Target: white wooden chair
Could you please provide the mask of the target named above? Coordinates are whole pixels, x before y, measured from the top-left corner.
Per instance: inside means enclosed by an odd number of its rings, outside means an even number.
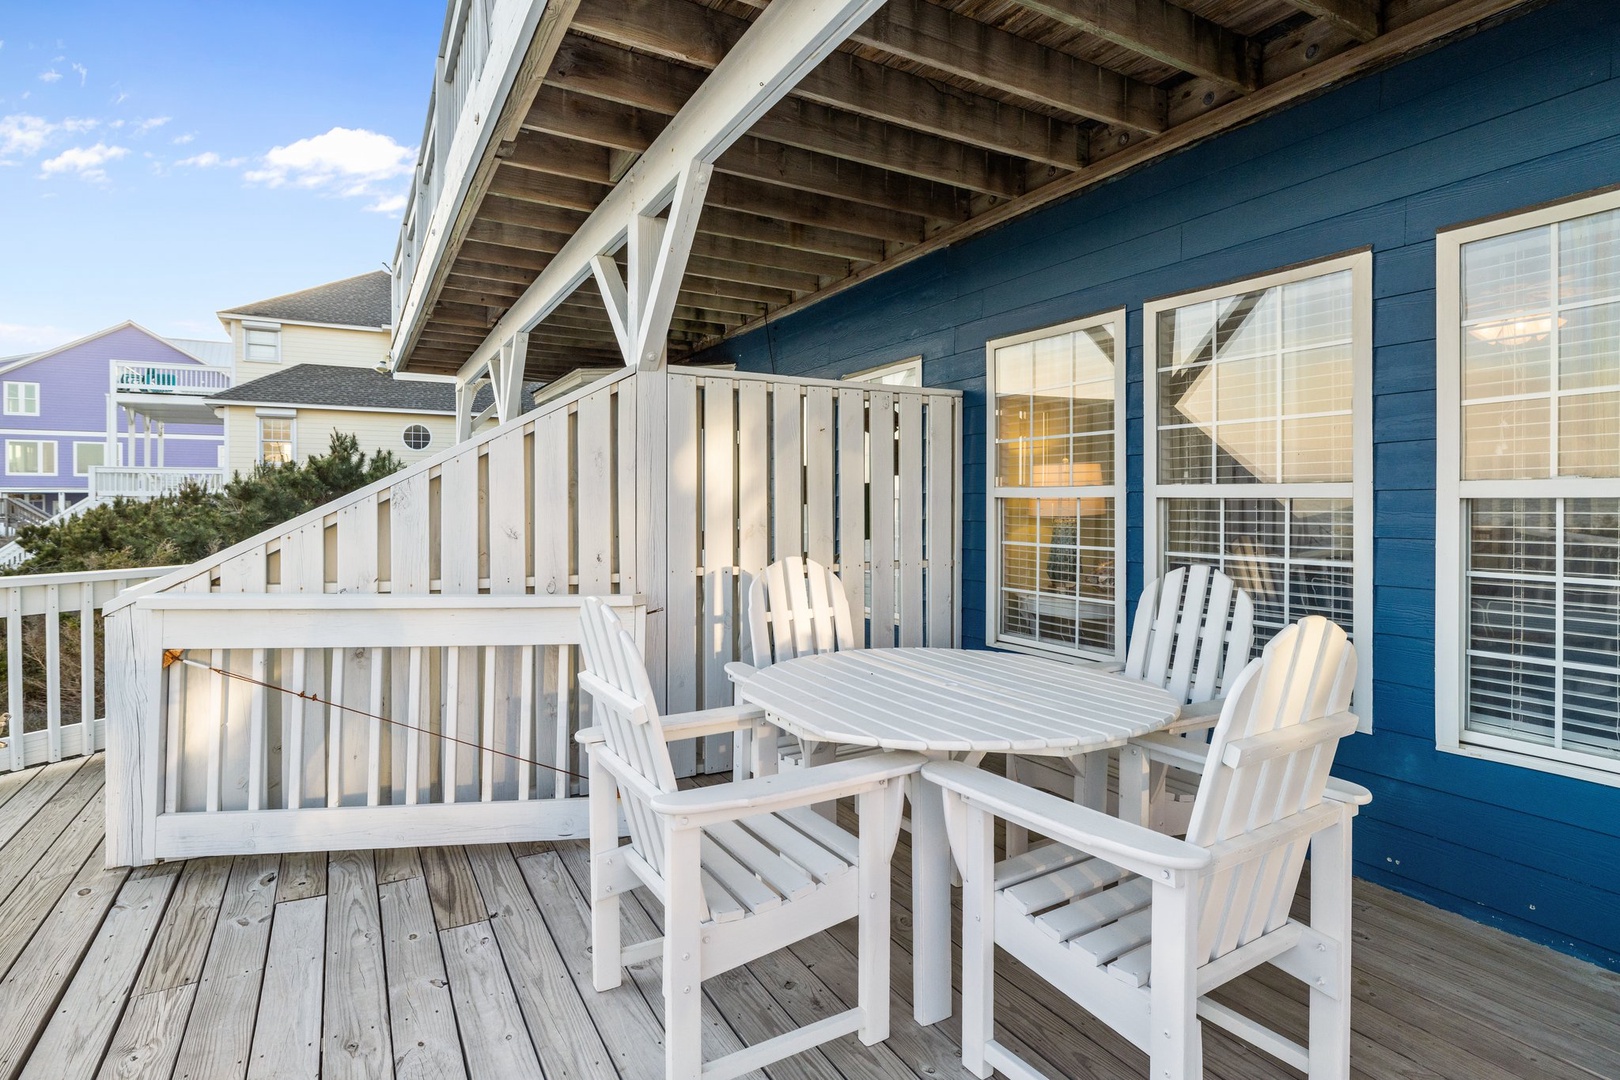
[[[577,736],[589,752],[593,979],[598,991],[619,986],[624,965],[662,956],[665,1009],[666,1075],[670,1080],[726,1080],[853,1031],[870,1045],[888,1038],[890,859],[896,839],[905,780],[925,760],[916,754],[886,754],[722,785],[677,792],[666,741],[745,730],[764,722],[757,708],[731,707],[660,718],[636,644],[605,603],[585,600],[581,687],[592,696],[597,726]],[[707,1063],[701,1059],[701,982],[858,915],[858,1003],[854,1008]],[[626,947],[621,945],[619,896],[641,885],[664,902],[664,937]],[[852,835],[807,808],[846,795],[857,796],[860,835]],[[620,846],[619,806],[630,833],[628,846]]]
[[[1177,568],[1147,584],[1137,604],[1125,663],[1119,675],[1163,688],[1186,707],[1170,732],[1179,735],[1196,732],[1199,739],[1218,715],[1223,696],[1249,658],[1253,640],[1253,604],[1250,596],[1222,571],[1204,564]],[[1170,770],[1128,750],[1120,756],[1118,789],[1120,816],[1170,833],[1185,831],[1193,786],[1185,781],[1169,784]],[[1008,775],[1021,782],[1056,792],[1072,786],[1075,799],[1100,806],[1101,784],[1095,785],[1089,798],[1083,793],[1084,782],[1064,760],[1055,758],[1009,758]],[[1009,856],[1023,851],[1028,843],[1023,829],[1008,824],[1007,845]],[[1090,758],[1087,765],[1105,769],[1110,754],[1100,753]]]
[[[930,763],[922,774],[946,790],[947,819],[964,882],[963,1065],[982,1078],[995,1069],[1020,1080],[1039,1075],[993,1037],[994,948],[999,946],[1150,1055],[1152,1080],[1185,1080],[1202,1076],[1200,1016],[1319,1080],[1343,1080],[1349,1073],[1351,818],[1370,795],[1352,784],[1330,784],[1328,773],[1339,741],[1357,722],[1347,709],[1355,679],[1355,655],[1342,629],[1318,616],[1286,628],[1235,680],[1212,736],[1188,838],[1182,841],[960,763]],[[1267,961],[1310,987],[1309,1046],[1303,1047],[1205,996],[1225,982]],[[993,820],[999,817],[1054,839],[996,865]],[[1307,847],[1313,855],[1310,925],[1289,918]]]
[[[862,648],[863,634],[857,633],[843,581],[835,573],[815,560],[792,556],[776,561],[754,577],[748,589],[746,607],[752,663],[733,662],[725,669],[734,682],[744,681],[752,673],[793,657]],[[739,742],[734,759],[734,774],[739,777],[772,773],[779,762],[789,766],[826,764],[837,757],[859,755],[861,749],[823,746],[767,736],[764,744],[744,754],[746,739]]]

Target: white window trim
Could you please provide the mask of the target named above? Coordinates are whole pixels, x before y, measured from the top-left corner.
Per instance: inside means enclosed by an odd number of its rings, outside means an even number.
[[[103,450],[103,458],[101,465],[106,465],[106,441],[97,441],[85,440],[83,441],[76,441],[72,444],[73,464],[74,469],[73,475],[80,477],[89,477],[89,467],[81,470],[79,466],[79,448],[92,446],[99,447]]]
[[[1160,574],[1158,501],[1169,497],[1208,498],[1215,492],[1241,497],[1243,487],[1282,498],[1350,498],[1352,506],[1352,605],[1358,666],[1353,706],[1362,732],[1372,731],[1374,631],[1374,508],[1372,251],[1368,249],[1290,267],[1275,272],[1147,302],[1143,308],[1143,481],[1144,575],[1149,581]],[[1160,485],[1157,481],[1157,315],[1162,311],[1346,271],[1352,274],[1352,480],[1348,483],[1315,483],[1256,485]]]
[[[60,465],[57,440],[51,439],[14,439],[6,438],[6,475],[13,477],[55,477],[60,475]],[[52,468],[48,470],[28,471],[18,471],[10,469],[9,448],[14,444],[30,444],[42,447],[48,445],[52,447]],[[42,465],[46,454],[41,451],[39,455]]]
[[[1620,761],[1479,732],[1464,732],[1462,719],[1466,662],[1464,631],[1467,621],[1462,503],[1464,499],[1525,498],[1522,480],[1461,480],[1461,247],[1477,240],[1552,225],[1570,219],[1620,208],[1620,188],[1440,232],[1436,236],[1437,474],[1436,479],[1435,658],[1436,747],[1442,751],[1620,787]],[[1551,477],[1536,479],[1548,498],[1613,498],[1620,494],[1620,480],[1611,478]]]
[[[1126,310],[1120,308],[986,342],[986,523],[987,527],[985,637],[987,646],[1067,660],[1086,659],[1122,661],[1126,647],[1126,567],[1128,530],[1127,435],[1127,389]],[[995,353],[997,349],[1105,325],[1114,331],[1115,349],[1114,477],[1112,485],[1040,489],[1044,497],[1101,497],[1114,499],[1114,608],[1114,649],[1112,653],[1080,648],[1065,648],[1000,637],[1001,517],[998,504],[1001,499],[1022,497],[1030,488],[996,486]]]
[[[288,464],[299,461],[298,446],[298,428],[296,413],[286,411],[260,410],[256,415],[257,442],[255,448],[255,463],[265,463],[264,450],[265,441],[264,430],[264,420],[284,421],[288,422],[291,448]]]
[[[4,415],[35,417],[39,416],[41,403],[40,386],[39,382],[30,382],[5,380],[3,386],[3,407]],[[13,386],[21,388],[32,387],[34,408],[30,411],[11,408],[11,390]]]
[[[423,453],[432,449],[436,436],[431,427],[418,421],[414,421],[407,424],[401,431],[401,443],[407,451],[414,453]],[[411,447],[406,437],[410,430],[419,427],[428,433],[428,441],[426,445],[420,448]]]
[[[281,364],[283,359],[282,332],[284,327],[279,323],[255,322],[244,321],[242,325],[243,337],[242,359],[244,363],[269,364]],[[275,356],[273,360],[255,359],[249,355],[250,343],[247,335],[253,331],[272,333],[276,335],[275,348]]]
[[[845,381],[881,383],[884,376],[894,372],[905,371],[913,371],[916,376],[915,386],[919,387],[923,386],[923,356],[919,354],[897,362],[889,363],[847,374],[840,378]]]

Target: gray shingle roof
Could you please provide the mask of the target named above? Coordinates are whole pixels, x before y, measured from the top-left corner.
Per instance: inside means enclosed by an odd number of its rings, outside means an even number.
[[[387,271],[379,270],[296,292],[226,309],[222,314],[238,314],[293,321],[355,326],[388,326],[391,321],[391,279]]]
[[[455,405],[454,384],[447,381],[427,381],[419,379],[396,379],[369,369],[331,365],[301,364],[212,394],[210,400],[222,403],[295,406],[366,408],[407,412],[436,412],[454,414]],[[486,383],[476,395],[473,408],[475,415],[492,404],[492,391]],[[521,402],[521,411],[532,409],[532,386],[524,386]]]
[[[211,396],[212,401],[263,404],[350,407],[453,413],[455,405],[454,385],[448,382],[395,379],[366,368],[311,364],[300,364],[219,392]]]

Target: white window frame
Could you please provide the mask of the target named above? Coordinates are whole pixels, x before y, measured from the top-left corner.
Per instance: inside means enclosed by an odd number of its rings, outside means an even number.
[[[909,371],[915,373],[915,383],[903,384],[920,388],[923,384],[923,357],[919,354],[897,362],[890,363],[843,375],[842,379],[846,381],[874,383],[883,383],[886,376],[893,373]]]
[[[283,358],[282,337],[283,327],[278,323],[243,322],[242,326],[243,332],[243,343],[242,358],[245,363],[270,364],[280,364]],[[250,355],[251,342],[249,337],[250,333],[269,333],[275,335],[275,355],[273,359],[258,359]]]
[[[40,415],[40,383],[34,382],[5,380],[3,386],[4,415],[36,417]],[[26,393],[31,389],[33,406],[31,410],[22,407]],[[12,405],[12,388],[18,388],[19,407],[14,409]]]
[[[57,439],[17,439],[7,438],[6,443],[6,474],[13,477],[34,476],[58,477],[60,464]],[[13,444],[22,445],[30,444],[39,447],[50,447],[51,468],[34,471],[19,471],[10,469],[10,448]],[[42,448],[38,456],[43,466],[46,455]]]
[[[293,463],[299,461],[298,448],[298,429],[296,413],[284,412],[258,411],[256,415],[257,438],[255,458],[256,463],[265,463],[264,450],[265,442],[264,425],[266,420],[277,422],[285,421],[289,427],[289,443],[291,448],[288,463]]]
[[[1464,500],[1499,498],[1620,498],[1620,478],[1542,477],[1531,480],[1463,480],[1461,413],[1461,248],[1469,243],[1620,208],[1619,188],[1436,233],[1437,459],[1436,494],[1435,653],[1436,748],[1442,751],[1614,786],[1620,786],[1620,760],[1464,729],[1463,715],[1466,693],[1467,561],[1462,509]],[[1528,483],[1536,484],[1537,494],[1526,494]]]
[[[1372,250],[1366,249],[1281,269],[1274,272],[1144,303],[1142,362],[1144,390],[1143,425],[1143,482],[1144,575],[1150,580],[1164,572],[1161,548],[1159,500],[1175,498],[1267,497],[1311,499],[1350,499],[1352,508],[1352,614],[1358,666],[1353,705],[1362,732],[1372,731],[1374,632],[1374,507]],[[1157,333],[1158,315],[1163,311],[1346,271],[1352,274],[1352,308],[1351,481],[1331,483],[1249,484],[1159,484],[1157,477],[1158,454]]]
[[[106,441],[74,441],[73,446],[73,457],[74,475],[80,477],[87,477],[92,466],[80,467],[80,449],[88,447],[95,447],[101,450],[103,458],[99,465],[106,466]]]
[[[1128,528],[1127,439],[1127,375],[1126,310],[1120,308],[987,341],[986,346],[986,526],[987,530],[985,636],[986,646],[1067,660],[1083,659],[1121,661],[1126,651],[1126,568]],[[1114,333],[1115,353],[1114,471],[1112,484],[1097,486],[1036,488],[997,486],[995,354],[998,349],[1076,332],[1099,326],[1109,326]],[[1097,497],[1114,499],[1114,649],[1110,654],[1094,649],[1062,647],[1000,636],[1001,596],[1002,523],[999,503],[1005,499],[1031,497],[1031,491],[1041,498]]]

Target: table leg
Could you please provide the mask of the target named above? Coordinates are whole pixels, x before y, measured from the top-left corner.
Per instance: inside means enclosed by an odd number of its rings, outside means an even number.
[[[949,1017],[952,1010],[951,967],[952,906],[950,890],[952,867],[948,836],[945,827],[943,797],[940,789],[917,774],[912,777],[911,821],[912,829],[914,1017],[919,1025],[931,1025]]]
[[[1086,752],[1069,758],[1076,771],[1074,799],[1077,803],[1099,811],[1107,811],[1107,795],[1108,769],[1111,750]]]

